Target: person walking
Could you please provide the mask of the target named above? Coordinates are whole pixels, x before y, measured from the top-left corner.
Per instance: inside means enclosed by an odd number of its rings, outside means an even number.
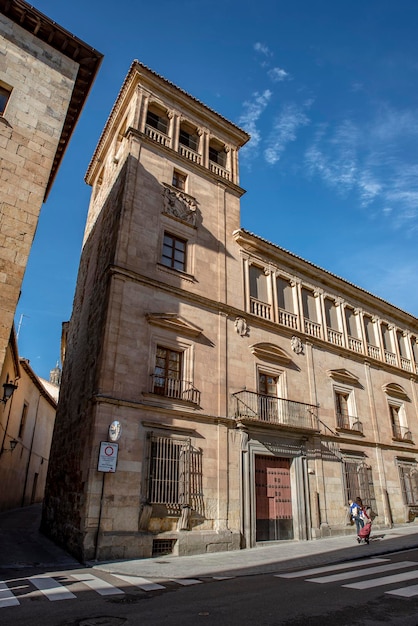
[[[350,505],[350,512],[351,516],[355,523],[357,536],[358,537],[360,531],[364,526],[364,509],[361,498],[357,497],[355,501]]]

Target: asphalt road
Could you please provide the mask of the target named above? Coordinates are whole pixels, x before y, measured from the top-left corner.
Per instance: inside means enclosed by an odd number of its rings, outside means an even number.
[[[268,574],[236,577],[220,580],[213,577],[202,577],[190,580],[148,581],[111,574],[81,567],[73,569],[13,569],[1,571],[0,598],[0,625],[5,626],[160,626],[254,626],[274,625],[293,626],[368,626],[380,624],[418,626],[418,550],[411,550],[376,558],[365,557],[362,561],[355,561],[280,574]]]

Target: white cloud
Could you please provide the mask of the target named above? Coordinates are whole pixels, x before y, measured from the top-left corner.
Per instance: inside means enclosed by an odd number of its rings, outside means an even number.
[[[269,77],[271,78],[273,82],[280,82],[285,80],[290,77],[289,76],[288,72],[287,72],[283,69],[279,67],[275,67],[271,69],[268,72]]]
[[[261,140],[261,136],[257,126],[257,122],[268,105],[272,95],[271,90],[266,90],[262,93],[254,93],[251,101],[247,101],[242,104],[245,111],[238,120],[238,124],[251,135],[251,139],[249,143],[244,146],[241,151],[241,155],[248,157],[256,151]]]
[[[309,125],[309,119],[302,108],[294,104],[289,104],[284,107],[282,111],[275,121],[273,129],[268,140],[268,146],[264,152],[265,159],[269,164],[274,165],[280,158],[288,143],[296,140],[297,136],[296,132],[299,127]]]
[[[268,46],[259,42],[258,42],[254,44],[254,50],[268,57],[270,57],[272,56],[272,52],[269,50]]]

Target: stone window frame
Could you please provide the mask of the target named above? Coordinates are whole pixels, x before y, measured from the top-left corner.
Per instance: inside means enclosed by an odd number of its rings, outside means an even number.
[[[10,85],[0,80],[0,117],[4,117],[7,107],[10,101],[10,99],[13,89]]]

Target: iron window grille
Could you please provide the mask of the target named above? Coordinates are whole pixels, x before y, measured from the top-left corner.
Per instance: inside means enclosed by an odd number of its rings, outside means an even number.
[[[344,466],[346,493],[346,501],[353,500],[353,501],[358,497],[362,498],[363,505],[371,507],[372,510],[377,513],[377,507],[373,483],[372,468],[363,461],[357,460],[346,460],[344,462]]]
[[[179,514],[182,507],[188,507],[199,514],[203,514],[202,471],[202,452],[193,447],[190,439],[179,439],[149,434],[149,464],[148,501],[152,504],[166,505],[169,513]]]

